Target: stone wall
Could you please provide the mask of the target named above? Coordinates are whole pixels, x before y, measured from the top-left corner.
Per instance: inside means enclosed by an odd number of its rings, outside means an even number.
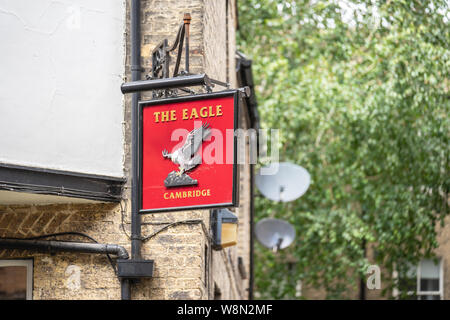
[[[108,260],[105,255],[60,253],[49,254],[31,251],[0,249],[0,259],[33,259],[33,299],[120,299],[120,284]],[[65,232],[82,232],[103,243],[113,243],[125,246],[129,251],[129,245],[126,239],[120,231],[120,206],[112,204],[93,204],[83,205],[60,204],[56,205],[34,206],[0,206],[0,237],[10,237],[25,238],[47,234]],[[90,240],[75,236],[65,236],[58,239],[90,242]]]

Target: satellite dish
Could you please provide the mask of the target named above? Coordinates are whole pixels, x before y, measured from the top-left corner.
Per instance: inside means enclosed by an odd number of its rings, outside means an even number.
[[[271,249],[275,252],[279,250],[288,247],[293,241],[295,237],[295,230],[292,225],[285,221],[277,219],[270,218],[266,218],[261,220],[256,224],[255,229],[255,233],[257,238],[260,243],[266,247]]]
[[[269,166],[261,169],[255,177],[255,181],[258,188],[265,197],[271,200],[287,202],[292,201],[302,196],[307,190],[310,184],[310,176],[307,170],[300,166],[287,162],[280,163],[277,172],[273,174],[261,174],[265,171],[270,172]]]

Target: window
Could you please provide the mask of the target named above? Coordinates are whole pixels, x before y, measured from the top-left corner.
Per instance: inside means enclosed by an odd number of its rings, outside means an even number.
[[[0,260],[0,300],[32,300],[32,283],[33,261],[29,259],[27,260]]]
[[[442,261],[438,261],[436,265],[433,260],[430,260],[422,260],[419,265],[418,270],[417,295],[420,300],[438,300],[443,299],[443,274]]]
[[[394,291],[394,296],[403,299],[434,300],[438,300],[443,299],[443,271],[442,260],[440,260],[436,263],[430,259],[423,259],[417,267],[410,267],[405,277],[398,280],[399,291],[403,293],[401,296],[398,290]]]

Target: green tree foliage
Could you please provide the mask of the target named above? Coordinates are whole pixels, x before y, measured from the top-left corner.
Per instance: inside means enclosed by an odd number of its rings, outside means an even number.
[[[382,266],[382,285],[394,284],[390,276],[395,267],[402,275],[409,263],[416,264],[422,257],[431,257],[437,245],[436,228],[448,213],[449,169],[449,68],[450,64],[449,37],[449,9],[446,1],[390,0],[386,1],[254,0],[239,0],[239,20],[238,45],[240,50],[252,58],[260,112],[263,128],[280,128],[280,160],[293,162],[306,168],[311,173],[312,183],[304,196],[291,203],[275,203],[259,195],[256,200],[256,220],[270,216],[287,220],[296,227],[297,239],[293,246],[276,254],[256,244],[256,291],[261,298],[295,298],[296,279],[302,279],[304,284],[326,288],[329,298],[342,298],[352,289],[357,290],[360,277],[364,275],[369,262],[364,256],[363,243],[377,247],[374,263]]]

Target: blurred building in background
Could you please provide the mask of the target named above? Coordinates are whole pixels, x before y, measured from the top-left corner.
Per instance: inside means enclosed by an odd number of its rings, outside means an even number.
[[[450,217],[447,216],[444,227],[437,226],[437,240],[440,246],[434,251],[438,260],[430,259],[424,259],[420,261],[418,265],[411,265],[406,278],[399,278],[398,271],[392,274],[380,267],[380,288],[373,287],[374,282],[370,276],[376,274],[372,271],[362,280],[358,287],[348,288],[343,295],[349,299],[362,299],[373,300],[386,299],[437,300],[446,300],[450,299]],[[299,281],[297,296],[309,299],[326,299],[326,294],[325,290],[302,285],[302,281]],[[375,265],[376,245],[371,245],[367,250],[367,259]],[[398,283],[398,288],[387,288],[387,281],[384,281],[387,277],[397,279]]]

